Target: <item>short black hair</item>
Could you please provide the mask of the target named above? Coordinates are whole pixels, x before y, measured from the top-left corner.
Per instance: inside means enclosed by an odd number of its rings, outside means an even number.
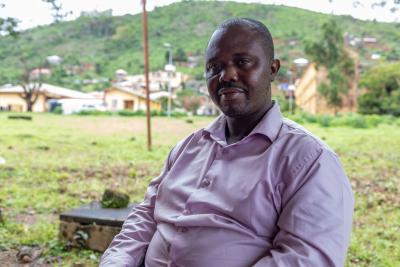
[[[270,60],[274,60],[274,46],[272,36],[270,32],[266,26],[261,22],[257,20],[248,18],[233,18],[226,20],[216,28],[218,29],[216,30],[221,29],[228,28],[232,26],[246,26],[257,32],[264,46],[264,50],[266,54],[267,55],[268,55]]]

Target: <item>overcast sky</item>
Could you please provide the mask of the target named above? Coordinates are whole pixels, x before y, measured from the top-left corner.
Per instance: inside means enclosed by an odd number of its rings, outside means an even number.
[[[331,4],[329,0],[316,0],[312,1],[306,0],[237,0],[236,2],[275,4],[283,4],[289,6],[294,6],[306,9],[325,13],[342,14],[346,14],[361,19],[376,19],[379,21],[400,21],[400,12],[394,14],[389,11],[389,4],[384,8],[379,7],[371,8],[372,4],[377,0],[366,0],[358,1],[363,4],[355,8],[352,0],[332,0]],[[12,17],[20,19],[20,28],[24,29],[40,25],[52,23],[52,19],[49,7],[50,5],[45,3],[40,0],[0,0],[0,3],[5,5],[0,11],[0,17]],[[73,11],[73,14],[68,18],[71,19],[78,17],[82,11],[102,10],[112,9],[114,15],[135,14],[141,12],[141,0],[60,0],[66,10]],[[152,10],[155,6],[160,6],[167,5],[174,2],[179,2],[176,0],[147,0],[147,10]]]

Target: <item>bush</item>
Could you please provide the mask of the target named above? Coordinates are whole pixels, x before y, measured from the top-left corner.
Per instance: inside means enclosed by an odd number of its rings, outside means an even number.
[[[367,121],[366,117],[358,114],[351,114],[349,115],[333,117],[331,122],[331,126],[337,127],[339,126],[343,126],[357,128],[362,128],[375,127],[378,125],[376,121],[373,120],[375,119],[371,119],[370,126],[367,122]]]
[[[331,123],[333,119],[333,117],[328,115],[324,115],[324,116],[319,117],[317,121],[319,122],[317,123],[323,127],[330,127],[331,125]]]
[[[346,126],[349,126],[355,128],[368,128],[368,126],[365,117],[360,115],[355,115],[351,116],[348,116],[346,122]]]
[[[303,112],[301,115],[304,120],[309,123],[317,123],[318,121],[318,120],[317,116],[313,115],[309,113]]]
[[[366,115],[365,117],[367,126],[372,128],[376,127],[381,123],[384,121],[384,116],[372,115]]]
[[[187,115],[187,113],[186,112],[182,112],[174,111],[175,112],[171,112],[171,116],[174,117],[186,117]]]
[[[103,208],[125,208],[128,206],[130,199],[129,195],[126,194],[121,192],[115,191],[110,189],[106,189],[104,192],[101,202],[102,209]]]
[[[56,114],[63,114],[63,110],[61,106],[58,106],[54,108],[51,112],[51,113]]]
[[[287,115],[287,119],[288,118],[300,124],[306,123],[305,122],[305,121],[302,115],[300,114],[297,114],[293,115]]]
[[[113,115],[113,113],[108,111],[104,111],[90,110],[83,110],[81,111],[73,114],[75,114],[81,116],[96,116],[107,115],[105,116]]]
[[[135,111],[127,110],[121,110],[123,111],[118,111],[117,114],[121,116],[145,116],[146,114],[146,112],[142,110]]]
[[[301,124],[306,123],[317,123],[323,127],[341,127],[364,128],[372,128],[376,127],[381,124],[400,124],[400,119],[399,119],[392,115],[374,115],[348,114],[335,116],[325,115],[314,115],[307,113],[303,112],[298,114],[292,115],[287,115],[288,118],[296,122]]]

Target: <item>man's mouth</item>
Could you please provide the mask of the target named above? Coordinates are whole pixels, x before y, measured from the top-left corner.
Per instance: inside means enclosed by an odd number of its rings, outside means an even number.
[[[225,87],[218,90],[218,95],[220,99],[220,101],[225,102],[234,102],[239,101],[245,97],[245,95],[246,91],[244,89],[236,87]]]
[[[218,90],[218,96],[227,95],[232,94],[245,93],[245,91],[243,89],[235,87],[228,87],[230,88],[226,87],[228,88],[222,88]]]

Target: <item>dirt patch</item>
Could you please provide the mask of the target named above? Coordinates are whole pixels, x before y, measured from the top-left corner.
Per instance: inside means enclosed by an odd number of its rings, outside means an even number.
[[[81,176],[86,179],[92,178],[105,180],[106,179],[111,179],[111,180],[127,178],[140,178],[150,176],[154,177],[158,175],[160,170],[151,166],[147,164],[131,164],[118,165],[106,166],[92,166],[86,167],[82,169],[70,169],[67,167],[62,167],[58,169],[58,179],[61,184],[66,184],[75,181],[77,177]]]
[[[9,250],[7,251],[0,251],[0,260],[1,266],[7,267],[22,266],[28,266],[30,265],[19,264],[17,260],[16,255],[18,251],[16,250]]]
[[[80,118],[72,117],[67,120],[69,121],[63,120],[63,127],[74,128],[98,135],[101,134],[107,135],[115,133],[119,133],[123,132],[135,134],[142,134],[146,132],[146,117],[126,118],[113,117],[107,118],[95,118],[91,117],[90,119],[84,117]],[[173,119],[158,117],[152,118],[152,129],[153,133],[158,134],[162,133],[165,134],[170,134],[182,136],[182,137],[188,135],[196,129],[201,128],[209,124],[212,119],[196,121],[197,123],[189,124],[182,119]]]
[[[22,263],[18,261],[17,257],[18,251],[16,250],[8,250],[6,251],[0,251],[0,266],[3,267],[47,267],[54,266],[54,265],[49,263],[49,261],[39,257],[32,262],[28,263]]]
[[[41,221],[41,220],[45,220],[48,222],[53,222],[59,219],[57,214],[45,214],[25,213],[21,213],[19,214],[14,215],[16,216],[11,216],[12,221],[29,226],[31,226]]]
[[[14,218],[14,220],[18,223],[26,224],[28,225],[32,225],[36,224],[38,220],[37,215],[33,214],[17,214]]]
[[[360,178],[352,178],[352,185],[353,189],[361,195],[365,197],[367,202],[367,209],[372,208],[378,206],[384,205],[395,209],[400,207],[400,188],[398,184],[386,179],[372,180],[367,180]]]

